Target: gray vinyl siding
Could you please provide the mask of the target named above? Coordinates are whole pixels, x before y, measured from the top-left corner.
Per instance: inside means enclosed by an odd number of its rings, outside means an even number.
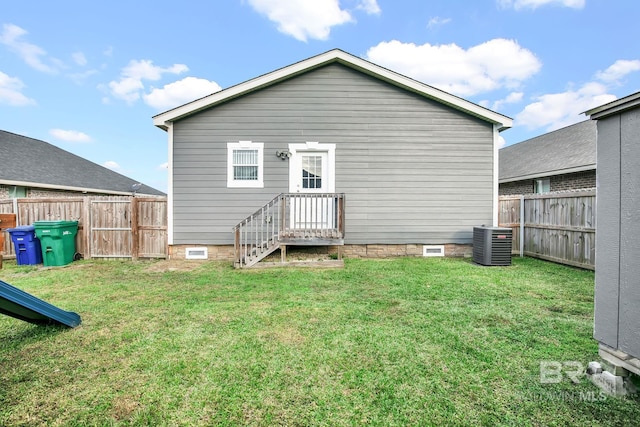
[[[229,244],[233,242],[232,226],[281,192],[288,192],[288,163],[275,156],[276,151],[287,149],[289,143],[319,142],[336,144],[336,191],[346,193],[346,244],[380,243],[470,243],[473,225],[491,224],[493,185],[493,129],[491,124],[461,112],[340,65],[333,64],[217,106],[175,123],[173,168],[174,196],[174,244]],[[264,143],[264,189],[226,189],[226,143],[247,140]]]
[[[598,132],[597,157],[597,216],[596,263],[595,314],[594,337],[599,341],[617,349],[618,325],[619,270],[620,190],[620,151],[619,116],[617,119],[599,120],[597,124]]]
[[[598,179],[598,213],[596,253],[597,259],[596,269],[595,322],[594,335],[597,340],[614,348],[619,349],[636,358],[640,357],[640,310],[640,288],[637,281],[640,276],[640,234],[638,225],[640,221],[640,145],[638,139],[640,132],[640,108],[598,120],[598,142],[597,146],[598,164]]]

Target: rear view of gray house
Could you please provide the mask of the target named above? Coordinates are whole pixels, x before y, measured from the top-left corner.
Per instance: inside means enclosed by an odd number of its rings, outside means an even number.
[[[497,225],[497,144],[499,132],[511,127],[512,119],[354,56],[340,50],[332,50],[223,90],[153,117],[155,125],[169,133],[169,252],[175,257],[187,256],[192,248],[207,248],[195,251],[204,257],[243,260],[281,245],[342,245],[346,256],[422,255],[432,250],[454,254],[459,245],[471,245],[474,225]]]
[[[640,92],[585,112],[597,123],[597,159],[598,163],[597,190],[597,219],[595,311],[594,337],[599,343],[599,352],[602,358],[614,365],[640,375],[640,212]]]

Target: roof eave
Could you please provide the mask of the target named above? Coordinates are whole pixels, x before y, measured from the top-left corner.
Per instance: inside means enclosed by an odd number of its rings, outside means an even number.
[[[133,194],[133,191],[128,192],[113,190],[82,187],[67,186],[63,185],[39,183],[35,182],[22,181],[6,180],[0,179],[0,184],[5,185],[25,187],[40,188],[57,190],[73,191],[87,193],[98,193],[114,195],[129,195]]]
[[[625,110],[638,107],[640,104],[640,91],[630,95],[588,110],[582,113],[588,116],[593,120],[595,120],[625,111]]]
[[[433,87],[417,81],[338,49],[335,49],[293,64],[212,94],[189,103],[157,115],[153,117],[154,125],[166,131],[170,123],[181,119],[218,104],[291,78],[298,75],[333,62],[339,63],[413,92],[467,113],[498,126],[498,130],[503,131],[513,126],[513,119]]]
[[[547,171],[525,175],[499,179],[499,183],[504,183],[520,181],[524,180],[541,178],[566,174],[573,173],[582,172],[592,170],[596,170],[596,164],[587,165],[570,168],[562,169],[551,171]]]

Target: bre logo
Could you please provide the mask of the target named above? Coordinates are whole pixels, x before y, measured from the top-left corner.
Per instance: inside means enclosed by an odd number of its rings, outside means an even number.
[[[562,362],[554,361],[540,361],[540,382],[543,384],[547,384],[560,383],[565,376],[574,383],[579,383],[581,378],[585,376],[585,370],[584,365],[577,361],[566,361]]]

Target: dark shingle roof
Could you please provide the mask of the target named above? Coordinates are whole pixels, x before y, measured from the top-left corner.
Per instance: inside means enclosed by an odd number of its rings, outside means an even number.
[[[2,164],[0,171],[0,184],[11,182],[16,186],[18,182],[25,186],[37,187],[42,185],[48,188],[67,189],[78,191],[98,192],[110,194],[129,193],[133,192],[132,186],[139,182],[43,141],[0,130],[0,157]],[[165,196],[163,192],[143,184],[137,192],[139,194]]]
[[[506,147],[499,150],[499,182],[506,182],[587,170],[596,169],[596,145],[597,133],[595,121],[588,120]]]

